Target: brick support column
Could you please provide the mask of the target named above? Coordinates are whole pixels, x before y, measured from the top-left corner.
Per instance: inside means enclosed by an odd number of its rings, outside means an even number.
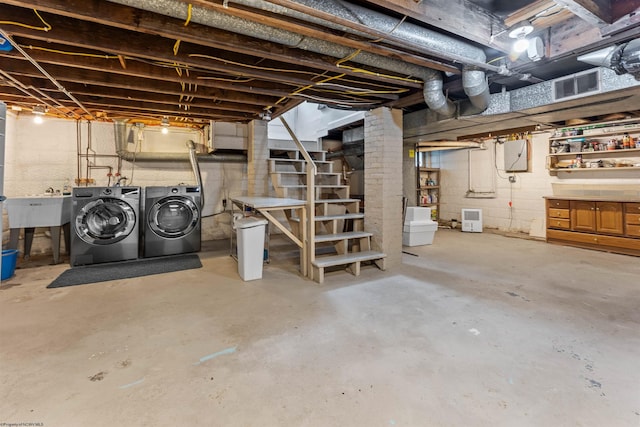
[[[269,156],[268,141],[267,122],[262,120],[254,120],[248,124],[248,134],[247,153],[248,157],[247,172],[247,194],[250,196],[269,196],[270,192],[270,183],[268,169],[268,162],[267,160]]]
[[[401,266],[402,254],[402,218],[403,170],[403,143],[402,114],[401,110],[393,110],[384,107],[367,112],[365,116],[365,133],[364,137],[365,167],[364,177],[365,191],[365,230],[373,233],[372,243],[373,249],[384,251],[387,255],[385,265],[386,269]]]

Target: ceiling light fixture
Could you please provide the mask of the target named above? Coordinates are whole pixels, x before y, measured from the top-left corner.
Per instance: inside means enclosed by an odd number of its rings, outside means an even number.
[[[270,109],[265,109],[264,111],[259,114],[261,115],[259,115],[262,120],[269,121],[271,120],[271,113]]]
[[[34,115],[34,123],[39,124],[43,123],[43,116],[45,115],[46,111],[45,107],[41,105],[37,105],[33,107],[32,112]]]
[[[162,130],[160,131],[164,134],[167,134],[168,132],[168,128],[170,125],[168,117],[165,116],[161,121]]]
[[[508,36],[516,40],[513,46],[513,51],[517,53],[521,53],[527,50],[529,46],[529,41],[526,37],[533,32],[534,28],[529,21],[524,20],[517,24],[514,28],[509,31]]]

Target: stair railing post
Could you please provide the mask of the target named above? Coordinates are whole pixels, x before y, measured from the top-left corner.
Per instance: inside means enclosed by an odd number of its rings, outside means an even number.
[[[306,227],[306,238],[303,242],[302,256],[306,258],[307,276],[313,280],[313,268],[312,264],[315,259],[315,176],[317,173],[317,168],[315,163],[303,145],[298,139],[284,118],[280,115],[280,119],[283,124],[304,158],[306,165],[306,183],[307,187],[306,196],[306,208],[307,212],[305,224],[300,223],[301,227]],[[300,218],[301,222],[304,221],[304,218]]]

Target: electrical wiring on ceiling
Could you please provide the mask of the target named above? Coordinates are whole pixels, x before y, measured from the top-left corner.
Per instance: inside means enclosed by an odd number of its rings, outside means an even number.
[[[36,9],[32,9],[36,15],[44,25],[44,27],[38,27],[18,22],[10,21],[0,21],[0,25],[11,25],[23,27],[29,29],[47,32],[51,30],[52,26],[45,21],[41,16]]]

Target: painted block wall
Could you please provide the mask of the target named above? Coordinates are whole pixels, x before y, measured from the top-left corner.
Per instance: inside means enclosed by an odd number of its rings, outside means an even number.
[[[66,180],[73,182],[77,175],[77,138],[78,130],[76,121],[48,118],[40,125],[34,124],[30,115],[9,114],[7,123],[5,182],[5,193],[7,197],[40,194],[50,187],[61,191]],[[246,194],[247,164],[200,162],[206,203],[203,211],[202,234],[203,240],[214,240],[228,238],[231,228],[230,216],[226,214],[212,215],[222,211],[222,200],[237,195]],[[125,184],[139,186],[188,184],[196,184],[189,162],[123,162],[119,173],[128,178]],[[97,186],[106,186],[113,183],[107,176],[110,166],[113,173],[117,172],[117,162],[115,143],[114,124],[96,122],[91,124],[91,148],[98,156],[91,159],[92,165],[100,167],[89,171]],[[177,132],[162,135],[159,130],[148,128],[142,141],[143,150],[154,151],[188,152],[185,139],[195,135],[184,135]],[[44,229],[37,229],[31,254],[50,253],[51,245]],[[80,127],[82,154],[87,152],[88,131],[86,121]],[[8,242],[8,223],[6,212],[3,212],[4,233],[3,242]],[[82,175],[86,176],[86,163],[83,159]]]
[[[510,232],[527,233],[534,237],[545,237],[545,203],[543,197],[554,194],[560,187],[584,187],[593,190],[610,191],[615,188],[635,188],[640,197],[640,175],[634,171],[619,175],[620,178],[601,178],[603,174],[585,172],[580,174],[580,178],[560,178],[549,175],[546,166],[546,156],[548,152],[548,140],[550,133],[533,133],[531,148],[531,167],[529,171],[516,173],[516,183],[510,183],[508,177],[511,173],[504,173],[504,145],[489,142],[486,149],[495,150],[495,164],[499,165],[497,171],[494,164],[474,165],[474,171],[484,167],[485,172],[495,175],[496,188],[495,197],[483,199],[465,197],[469,186],[469,156],[466,150],[444,151],[440,152],[441,182],[441,220],[446,221],[454,218],[461,221],[461,208],[482,208],[484,226]]]

